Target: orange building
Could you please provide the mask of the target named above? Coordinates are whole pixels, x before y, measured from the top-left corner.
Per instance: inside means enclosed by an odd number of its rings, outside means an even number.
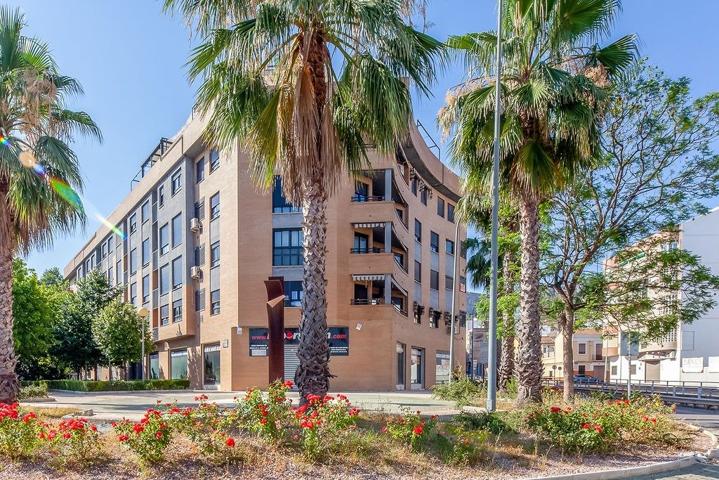
[[[193,116],[173,139],[163,139],[132,182],[130,193],[108,218],[122,236],[102,226],[65,268],[65,276],[73,282],[95,268],[105,273],[112,283],[125,285],[125,300],[148,310],[154,346],[145,361],[146,376],[161,378],[189,378],[194,388],[237,390],[268,383],[266,293],[263,281],[270,276],[283,276],[286,296],[285,377],[293,378],[296,366],[297,332],[302,294],[302,214],[282,196],[279,176],[272,192],[260,192],[248,176],[248,158],[239,146],[221,152],[203,143],[204,119]],[[380,391],[427,388],[449,377],[449,326],[453,284],[458,281],[456,307],[458,326],[454,341],[455,365],[464,365],[465,278],[454,273],[455,255],[461,253],[455,239],[454,209],[459,197],[459,180],[428,148],[414,124],[407,139],[394,155],[384,156],[371,152],[371,168],[345,181],[328,205],[327,260],[328,325],[330,330],[332,389]],[[459,227],[460,246],[466,235],[465,228]],[[465,258],[459,258],[459,273],[464,271]]]

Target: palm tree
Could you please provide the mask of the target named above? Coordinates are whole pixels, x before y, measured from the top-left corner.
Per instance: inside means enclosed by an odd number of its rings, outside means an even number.
[[[517,370],[519,383],[518,403],[540,400],[542,375],[539,298],[539,228],[538,207],[544,199],[563,184],[575,171],[588,165],[597,151],[598,123],[607,83],[632,63],[635,49],[635,37],[626,36],[604,47],[597,46],[594,42],[607,33],[620,7],[620,0],[506,0],[503,20],[501,89],[503,113],[501,121],[501,181],[516,203],[520,219],[521,248],[519,349]],[[466,188],[488,193],[491,178],[495,84],[493,78],[496,38],[494,31],[451,37],[448,44],[463,55],[470,69],[469,79],[451,92],[448,104],[440,114],[440,121],[452,137],[451,148],[454,158],[467,172]]]
[[[464,247],[469,256],[467,260],[465,269],[473,285],[480,286],[486,291],[489,289],[490,279],[490,242],[485,238],[468,238],[464,243]]]
[[[16,399],[18,387],[13,339],[12,294],[12,258],[17,253],[24,253],[33,248],[48,246],[56,233],[69,231],[84,222],[85,214],[75,190],[81,190],[82,184],[76,156],[68,144],[76,134],[87,134],[101,139],[100,130],[86,113],[70,111],[63,107],[68,96],[82,93],[82,88],[75,79],[60,75],[46,43],[23,35],[24,17],[18,10],[0,6],[0,135],[2,139],[0,147],[0,402],[11,402]]]
[[[444,45],[404,23],[400,0],[275,0],[271,1],[209,0],[166,0],[166,8],[178,8],[206,40],[194,50],[190,62],[190,78],[204,76],[197,98],[198,109],[209,117],[206,133],[208,140],[228,148],[238,139],[250,155],[251,173],[257,184],[268,189],[275,174],[281,174],[284,193],[291,202],[302,205],[304,244],[304,293],[300,326],[299,366],[295,378],[304,399],[308,393],[322,395],[328,391],[330,374],[326,314],[326,211],[328,198],[350,173],[365,165],[368,144],[382,152],[392,152],[408,131],[411,114],[411,102],[407,82],[426,94],[435,74],[435,64],[445,56]]]

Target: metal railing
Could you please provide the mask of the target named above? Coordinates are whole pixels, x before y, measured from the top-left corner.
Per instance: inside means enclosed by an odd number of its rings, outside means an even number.
[[[384,201],[385,197],[384,196],[356,194],[352,196],[351,201],[354,202],[365,202]]]
[[[354,298],[352,299],[351,300],[351,305],[381,305],[385,303],[383,298],[370,298],[372,299],[364,298]]]
[[[441,150],[439,146],[434,139],[429,133],[422,123],[417,118],[416,122],[418,129],[422,135],[423,139],[424,139],[427,146],[431,151],[435,151],[437,158],[441,160]]]
[[[352,248],[351,251],[352,254],[370,254],[383,253],[384,251],[383,249],[375,247],[359,247],[357,248]]]

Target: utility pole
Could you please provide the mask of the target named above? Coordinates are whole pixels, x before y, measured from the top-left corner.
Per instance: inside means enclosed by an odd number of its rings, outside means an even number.
[[[497,11],[496,73],[495,86],[494,135],[493,161],[491,191],[492,199],[491,224],[491,267],[488,354],[488,390],[486,407],[488,412],[493,412],[496,408],[497,358],[497,307],[498,285],[498,237],[499,193],[499,170],[500,150],[501,80],[502,48],[501,44],[502,32],[502,0],[498,0]]]
[[[450,327],[450,343],[449,347],[450,365],[450,369],[448,383],[452,383],[453,379],[454,363],[454,347],[455,325],[455,320],[457,289],[459,278],[458,266],[459,264],[458,259],[462,248],[459,244],[459,219],[455,218],[454,254],[453,280]],[[466,360],[466,352],[465,354],[465,362]]]

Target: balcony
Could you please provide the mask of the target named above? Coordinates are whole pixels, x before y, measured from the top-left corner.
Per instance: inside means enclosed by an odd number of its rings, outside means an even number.
[[[373,247],[356,247],[351,249],[350,253],[353,254],[375,254],[384,253],[384,249],[383,248]]]
[[[351,202],[380,202],[385,201],[385,196],[370,195],[356,194],[351,197]]]
[[[408,299],[407,292],[397,284],[391,274],[353,274],[352,278],[354,282],[354,294],[350,302],[352,306],[367,306],[390,305],[400,314],[407,317],[407,307]]]
[[[677,348],[677,344],[676,331],[672,331],[660,339],[658,339],[641,343],[638,350],[640,355],[645,354],[656,354],[665,355],[669,352],[675,351]]]

